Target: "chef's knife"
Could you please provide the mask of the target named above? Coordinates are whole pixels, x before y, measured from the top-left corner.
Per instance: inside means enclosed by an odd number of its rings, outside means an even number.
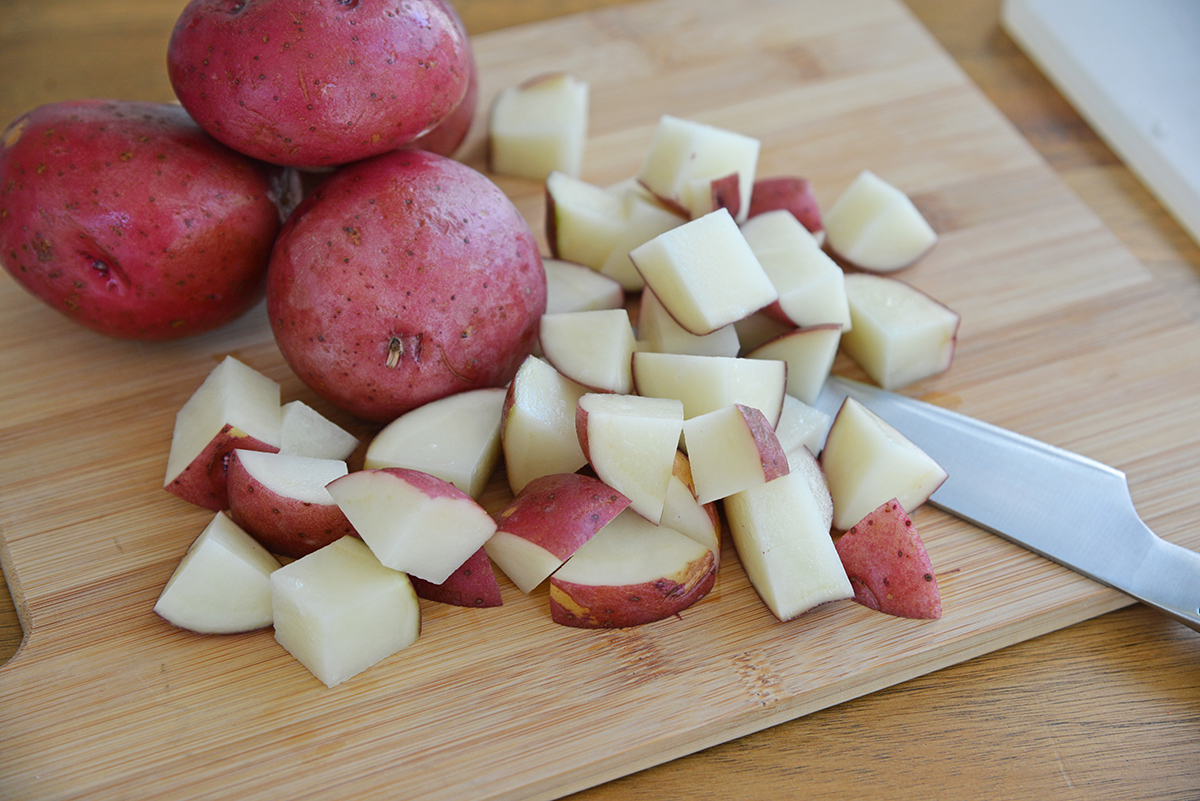
[[[815,406],[833,416],[847,395],[852,397],[884,419],[946,469],[949,477],[930,499],[931,505],[1001,536],[1092,579],[1122,592],[1200,632],[1200,554],[1161,539],[1141,520],[1133,504],[1124,473],[1083,456],[919,400],[846,379],[831,376]]]

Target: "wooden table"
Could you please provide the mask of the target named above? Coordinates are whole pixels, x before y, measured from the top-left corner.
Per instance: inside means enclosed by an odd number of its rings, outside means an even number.
[[[579,799],[850,797],[897,793],[903,797],[1039,799],[1200,798],[1200,636],[1141,607],[1133,606],[574,795]],[[907,0],[908,6],[1009,119],[1130,250],[1200,318],[1200,250],[1003,33],[998,24],[999,0],[963,4],[944,0]],[[169,96],[161,63],[162,46],[182,0],[8,0],[0,10],[0,115],[5,121],[39,103],[62,97],[114,94],[158,98]],[[460,0],[457,4],[472,34],[621,1],[617,0]],[[14,652],[20,641],[20,627],[7,592],[0,592],[0,659]]]

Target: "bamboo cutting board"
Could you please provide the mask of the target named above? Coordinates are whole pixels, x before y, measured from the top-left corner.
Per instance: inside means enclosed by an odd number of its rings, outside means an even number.
[[[0,798],[432,798],[553,798],[1123,606],[1128,599],[931,509],[915,516],[938,572],[946,617],[933,623],[892,619],[846,601],[781,625],[760,605],[729,548],[714,593],[678,618],[631,630],[584,632],[550,624],[544,589],[527,598],[505,582],[504,608],[472,611],[427,604],[419,643],[333,690],[324,688],[264,633],[205,638],[172,629],[149,611],[166,578],[209,516],[160,490],[174,413],[221,357],[231,353],[283,383],[285,399],[302,398],[366,438],[372,432],[314,399],[283,366],[260,309],[221,332],[170,346],[112,342],[72,328],[5,281],[0,284],[0,443],[0,555],[27,634],[21,650],[0,672]],[[1169,540],[1200,549],[1195,488],[1200,485],[1200,329],[1056,178],[902,7],[888,0],[846,2],[671,0],[635,5],[486,35],[476,40],[485,103],[499,88],[548,69],[569,69],[592,85],[592,120],[585,179],[611,183],[636,171],[660,113],[674,113],[738,130],[763,140],[762,174],[807,174],[826,205],[867,166],[908,191],[943,236],[935,251],[903,276],[963,314],[959,353],[949,373],[910,389],[915,394],[1105,461],[1129,472],[1135,500],[1152,527]],[[539,185],[501,179],[537,231],[543,223]],[[478,167],[481,139],[476,130],[465,154]]]

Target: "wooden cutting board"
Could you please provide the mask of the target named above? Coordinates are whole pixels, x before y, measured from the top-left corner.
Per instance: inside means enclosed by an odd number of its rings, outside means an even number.
[[[7,799],[374,798],[553,798],[834,704],[1125,605],[1128,599],[930,508],[915,515],[937,570],[946,610],[941,621],[898,621],[845,601],[781,625],[762,607],[728,547],[715,592],[678,618],[630,630],[587,632],[552,625],[544,589],[526,597],[505,581],[503,608],[472,611],[426,604],[420,642],[332,691],[276,646],[269,631],[210,638],[175,630],[152,615],[153,600],[208,516],[161,490],[174,413],[222,356],[232,354],[283,383],[285,400],[300,397],[365,438],[373,432],[317,400],[287,371],[272,341],[261,308],[221,332],[178,344],[116,343],[73,328],[6,281],[0,282],[0,557],[27,635],[21,649],[0,671],[0,795]],[[935,251],[903,276],[963,314],[959,352],[950,372],[911,388],[911,393],[1092,456],[1127,471],[1143,517],[1165,538],[1199,549],[1200,329],[1057,178],[903,8],[891,1],[662,0],[488,34],[476,40],[485,103],[499,88],[548,69],[568,69],[592,84],[592,116],[585,179],[610,184],[636,171],[662,112],[699,119],[762,139],[761,175],[806,174],[828,205],[861,168],[870,168],[909,192],[943,237]],[[499,178],[538,232],[542,225],[542,188],[530,182]],[[480,166],[481,131],[475,130],[464,157]]]

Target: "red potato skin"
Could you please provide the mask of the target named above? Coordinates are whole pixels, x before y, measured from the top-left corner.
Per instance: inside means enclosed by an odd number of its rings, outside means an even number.
[[[377,468],[368,472],[384,473],[408,484],[430,498],[448,498],[476,503],[475,499],[451,483],[428,473],[410,468],[387,467]]]
[[[228,487],[228,469],[233,456],[233,451],[239,449],[278,453],[279,448],[261,441],[226,423],[221,430],[179,475],[164,487],[167,491],[188,502],[213,511],[222,511],[229,508]]]
[[[546,550],[560,560],[566,560],[581,546],[629,505],[629,499],[591,475],[575,473],[562,473],[539,477],[530,481],[510,503],[494,515],[499,530],[518,536]]]
[[[489,608],[501,606],[503,602],[500,588],[487,553],[481,548],[441,584],[435,584],[415,576],[408,576],[418,597],[428,600],[449,605],[474,608]]]
[[[758,448],[765,483],[790,473],[787,456],[778,440],[774,427],[759,409],[741,404],[735,404]]]
[[[561,625],[578,628],[623,628],[647,624],[678,614],[707,595],[715,584],[717,573],[717,559],[709,550],[705,559],[694,561],[687,574],[641,584],[621,586],[591,586],[564,581],[551,576],[549,593],[552,621]]]
[[[110,100],[82,100],[45,104],[15,119],[0,138],[0,257],[9,273],[34,296],[81,326],[115,338],[156,341],[179,339],[212,330],[242,315],[262,298],[267,261],[284,212],[300,185],[294,172],[252,161],[211,139],[177,105]]]
[[[855,592],[855,601],[869,608],[895,616],[917,619],[939,619],[942,615],[942,603],[931,561],[921,539],[908,514],[894,498],[883,504],[840,537],[835,545]]]
[[[267,310],[280,352],[299,378],[327,401],[363,419],[386,422],[422,404],[461,391],[506,385],[532,350],[546,302],[545,274],[534,235],[512,202],[484,174],[458,162],[428,152],[404,149],[342,168],[309,194],[289,219],[278,238],[269,264]]]
[[[575,411],[575,425],[576,435],[585,458],[591,466],[590,441],[588,426],[590,416],[586,409],[577,404]]]
[[[452,158],[465,140],[475,119],[479,102],[479,73],[473,50],[468,40],[466,51],[467,72],[468,78],[465,94],[456,108],[430,130],[413,140],[409,146]],[[453,17],[458,26],[465,34],[466,28],[456,10],[450,2],[443,5]]]
[[[752,217],[768,211],[784,209],[790,211],[811,233],[815,234],[823,230],[821,213],[815,193],[808,179],[794,176],[781,176],[758,179],[753,186],[748,216]]]
[[[314,504],[281,497],[251,476],[235,453],[229,457],[226,481],[229,513],[232,520],[273,554],[294,558],[300,558],[345,536],[358,536],[342,510],[330,499],[330,504]]]
[[[736,219],[741,209],[740,181],[738,173],[731,174],[712,181],[711,188],[713,211],[723,207]]]
[[[797,325],[787,314],[783,309],[780,301],[776,300],[764,308],[762,311],[776,321],[784,325],[796,326]]]
[[[476,63],[471,53],[469,64],[469,79],[466,93],[460,103],[453,112],[425,134],[412,141],[411,147],[450,157],[456,153],[465,140],[475,119],[479,102],[479,78]]]
[[[168,76],[180,102],[206,131],[229,146],[263,161],[300,167],[335,166],[399,148],[434,128],[462,103],[470,78],[470,42],[456,13],[441,0],[192,0],[177,19],[168,46]]]

